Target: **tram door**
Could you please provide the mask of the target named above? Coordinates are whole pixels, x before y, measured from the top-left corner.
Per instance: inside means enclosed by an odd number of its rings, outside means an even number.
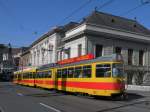
[[[58,78],[57,73],[58,73],[57,69],[53,69],[52,72],[53,76],[52,74],[53,78],[53,83],[54,87],[53,85],[54,89],[56,89],[57,91],[58,87]]]

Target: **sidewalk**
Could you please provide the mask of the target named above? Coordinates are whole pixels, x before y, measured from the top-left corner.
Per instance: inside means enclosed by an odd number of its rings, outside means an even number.
[[[126,89],[129,90],[144,91],[149,91],[150,93],[150,86],[146,86],[136,85],[126,85]]]

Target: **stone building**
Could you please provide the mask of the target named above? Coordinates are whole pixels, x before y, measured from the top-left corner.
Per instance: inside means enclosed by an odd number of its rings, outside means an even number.
[[[18,69],[19,65],[20,56],[21,52],[21,48],[13,48],[12,49],[11,44],[6,45],[4,44],[0,44],[0,80],[7,80],[5,81],[11,80],[14,70],[15,71]]]
[[[10,44],[8,45],[0,44],[0,79],[3,80],[9,80],[12,74],[13,68],[14,70],[13,65],[13,60],[12,53],[12,49]]]
[[[29,50],[29,47],[21,47],[23,48],[19,48],[21,49],[19,55],[18,53],[19,57],[19,63],[18,68],[19,70],[24,69],[31,66],[31,54]]]
[[[34,67],[36,67],[48,64],[52,64],[57,62],[57,50],[61,44],[61,40],[64,36],[65,32],[66,31],[76,26],[77,23],[71,22],[70,23],[64,26],[57,27],[53,29],[39,38],[39,39],[32,43],[29,50],[30,50],[31,56],[31,65]]]
[[[95,58],[102,56],[114,54],[112,53],[118,53],[123,55],[124,61],[125,69],[128,75],[128,83],[131,84],[139,84],[143,83],[148,76],[147,74],[149,70],[150,58],[150,31],[135,20],[128,19],[96,11],[93,11],[88,17],[84,18],[82,22],[74,28],[70,30],[67,31],[64,38],[62,38],[62,42],[63,44],[62,49],[65,49],[65,51],[61,50],[62,51],[58,51],[59,57],[58,55],[58,60],[60,60],[79,56],[91,53],[94,54]]]

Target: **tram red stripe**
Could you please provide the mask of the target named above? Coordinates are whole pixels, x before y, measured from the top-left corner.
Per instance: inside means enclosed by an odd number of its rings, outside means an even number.
[[[116,90],[124,88],[124,85],[120,83],[106,82],[85,82],[69,81],[59,81],[57,82],[58,86],[71,87],[79,88],[90,89],[94,89],[109,90]],[[36,85],[37,84],[41,84],[54,85],[54,81],[52,80],[35,80]],[[23,80],[20,82],[27,83],[34,83],[34,80]]]
[[[123,88],[123,85],[118,83],[104,82],[70,82],[72,81],[68,82],[64,82],[60,81],[58,83],[59,86],[73,87],[80,88],[91,89],[95,89],[110,90],[117,90]]]

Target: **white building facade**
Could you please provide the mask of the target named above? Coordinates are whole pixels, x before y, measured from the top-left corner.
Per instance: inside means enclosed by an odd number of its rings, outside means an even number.
[[[101,56],[110,55],[114,53],[118,53],[123,55],[124,63],[126,71],[128,75],[128,83],[138,84],[142,82],[143,81],[145,76],[150,69],[150,31],[142,26],[137,22],[133,20],[130,20],[123,18],[105,14],[98,12],[93,12],[84,22],[76,27],[70,30],[65,33],[65,36],[62,41],[63,41],[64,45],[63,46],[63,50],[59,52],[58,60],[71,58],[76,57],[80,57],[78,56],[89,54],[93,54],[96,58]],[[98,21],[102,21],[103,22],[98,22]]]
[[[65,32],[70,29],[71,29],[75,26],[76,26],[77,23],[73,22],[71,22],[67,24],[66,25],[55,28],[50,31],[34,42],[32,44],[30,47],[31,59],[30,58],[31,62],[31,65],[35,67],[38,67],[44,65],[57,63],[58,59],[58,51],[60,50],[59,48],[61,45],[61,41],[64,36]]]
[[[55,32],[53,34],[47,35],[45,36],[47,37],[41,37],[44,38],[34,44],[30,49],[31,57],[31,65],[36,67],[52,63],[56,63],[57,61],[57,46],[59,42],[61,37],[59,33]]]

